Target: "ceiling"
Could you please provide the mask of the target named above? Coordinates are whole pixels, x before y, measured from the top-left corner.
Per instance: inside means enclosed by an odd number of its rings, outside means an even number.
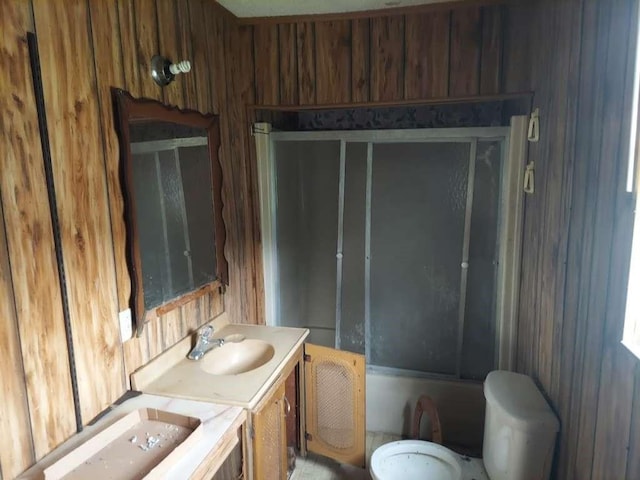
[[[448,0],[217,0],[221,5],[238,17],[259,17],[339,13],[402,7],[434,3],[441,3]]]

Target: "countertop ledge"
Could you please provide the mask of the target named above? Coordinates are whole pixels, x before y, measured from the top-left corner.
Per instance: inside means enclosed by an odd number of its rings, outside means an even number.
[[[202,370],[198,361],[192,361],[185,358],[192,345],[191,337],[183,340],[148,364],[132,374],[131,378],[133,388],[148,393],[222,404],[234,405],[252,410],[268,389],[277,379],[283,368],[301,346],[309,333],[309,329],[235,324],[227,324],[214,332],[214,338],[223,338],[229,335],[240,334],[249,339],[263,340],[273,345],[275,352],[273,358],[264,365],[254,370],[236,375],[210,375]]]
[[[17,480],[44,480],[44,469],[54,463],[75,448],[116,421],[132,411],[143,408],[152,408],[194,417],[200,418],[203,426],[203,435],[196,445],[171,468],[165,478],[169,480],[181,480],[188,479],[198,472],[198,468],[210,457],[222,451],[230,434],[234,435],[246,420],[246,411],[239,407],[147,394],[142,394],[117,406],[96,423],[75,435],[57,448],[20,476]]]

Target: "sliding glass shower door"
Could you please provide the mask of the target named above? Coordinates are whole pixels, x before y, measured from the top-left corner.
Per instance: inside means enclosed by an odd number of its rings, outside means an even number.
[[[481,378],[496,365],[497,312],[496,305],[500,258],[500,232],[505,184],[503,176],[507,129],[465,129],[455,132],[395,131],[373,132],[292,132],[271,134],[270,172],[275,200],[273,206],[274,294],[276,323],[285,326],[303,326],[311,329],[311,342],[366,354],[368,363],[380,369],[410,371],[461,378]]]

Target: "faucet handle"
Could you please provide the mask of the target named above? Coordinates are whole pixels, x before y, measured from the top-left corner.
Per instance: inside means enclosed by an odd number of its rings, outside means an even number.
[[[208,340],[214,332],[214,330],[213,326],[209,325],[202,330],[200,334],[201,338]]]

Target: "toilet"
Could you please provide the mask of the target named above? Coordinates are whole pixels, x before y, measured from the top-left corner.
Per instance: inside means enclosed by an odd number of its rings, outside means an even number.
[[[437,443],[418,440],[403,440],[386,444],[375,450],[371,458],[370,471],[373,480],[548,480],[550,473],[556,436],[559,429],[559,421],[530,377],[517,373],[505,371],[492,371],[487,377],[484,384],[484,393],[486,401],[485,423],[482,459],[470,458],[456,453]]]

